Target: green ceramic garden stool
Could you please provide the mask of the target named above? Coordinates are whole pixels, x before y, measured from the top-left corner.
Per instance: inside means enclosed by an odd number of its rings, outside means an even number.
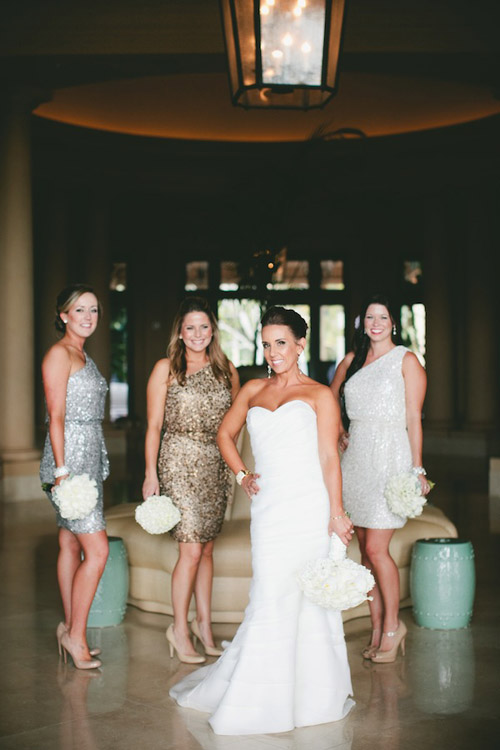
[[[108,537],[109,545],[109,555],[91,607],[88,619],[88,627],[104,627],[117,625],[122,622],[126,611],[129,581],[128,557],[123,540],[118,537]]]
[[[464,628],[469,625],[472,613],[475,589],[474,551],[471,542],[455,538],[430,538],[417,540],[413,548],[410,575],[410,590],[413,603],[413,612],[416,623],[422,627],[436,629],[453,629]]]

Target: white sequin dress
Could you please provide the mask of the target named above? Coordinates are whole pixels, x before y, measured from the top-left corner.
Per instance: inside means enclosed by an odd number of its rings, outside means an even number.
[[[381,357],[358,371],[346,382],[344,391],[347,414],[350,420],[349,433],[349,445],[342,457],[343,499],[345,509],[349,512],[354,525],[367,528],[393,529],[403,527],[407,520],[390,512],[384,496],[385,486],[390,477],[410,470],[412,466],[411,452],[406,425],[405,385],[402,373],[402,361],[408,349],[402,346],[397,346]]]
[[[103,418],[108,386],[92,359],[86,354],[86,365],[74,373],[68,379],[66,399],[64,437],[64,456],[65,464],[73,475],[86,473],[96,481],[98,490],[98,501],[95,508],[83,519],[73,520],[63,519],[49,489],[46,493],[56,512],[58,526],[65,528],[76,534],[97,532],[106,528],[103,513],[103,491],[102,482],[109,474],[109,463],[103,436],[101,423]],[[47,433],[40,469],[41,483],[50,485],[54,483],[55,463],[49,434]]]

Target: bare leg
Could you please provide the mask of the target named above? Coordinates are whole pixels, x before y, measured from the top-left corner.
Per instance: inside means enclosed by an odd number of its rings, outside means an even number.
[[[78,567],[73,580],[72,601],[71,610],[72,614],[69,635],[72,642],[79,647],[80,652],[77,656],[81,659],[90,659],[86,637],[86,630],[89,611],[100,579],[104,570],[109,550],[107,533],[103,530],[93,533],[76,535],[84,553],[84,559]]]
[[[189,636],[187,619],[189,606],[193,592],[202,554],[202,543],[179,542],[179,556],[172,575],[172,602],[174,613],[174,633],[178,650],[182,653],[188,655],[197,655]]]
[[[197,616],[196,618],[198,622],[203,641],[206,645],[214,647],[213,637],[211,627],[211,606],[213,575],[213,549],[215,540],[211,540],[203,545],[203,549],[195,583],[195,592]]]
[[[368,601],[372,626],[372,631],[370,645],[379,648],[382,631],[383,619],[383,604],[378,585],[376,580],[374,588],[369,592],[371,597],[373,597],[372,601]],[[367,529],[363,527],[356,527],[356,534],[358,539],[361,555],[361,563],[374,573],[372,564],[367,555],[366,550],[366,535]]]
[[[81,546],[76,536],[67,529],[61,528],[59,531],[59,545],[60,549],[57,564],[57,574],[64,612],[65,623],[68,629],[71,625],[72,614],[71,607],[72,593],[74,576],[81,563]]]
[[[394,529],[366,529],[366,554],[375,577],[383,605],[383,632],[389,632],[397,630],[399,622],[398,616],[399,610],[399,596],[400,590],[398,569],[389,552],[389,543],[394,533]],[[392,642],[382,637],[380,651],[392,649]]]

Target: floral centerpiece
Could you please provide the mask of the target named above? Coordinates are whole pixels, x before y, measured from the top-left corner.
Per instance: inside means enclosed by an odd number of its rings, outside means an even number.
[[[373,599],[367,594],[375,585],[374,577],[367,568],[346,557],[346,547],[337,535],[332,534],[329,553],[327,558],[321,558],[308,562],[298,574],[298,582],[306,597],[316,604],[322,607],[339,611],[348,609],[356,606],[368,599]]]
[[[426,496],[422,494],[421,484],[417,476],[411,472],[407,472],[391,476],[386,484],[384,495],[386,499],[389,510],[393,513],[403,518],[414,518],[421,515],[423,508],[427,501]],[[430,488],[434,487],[434,482],[428,481]]]
[[[96,481],[90,478],[88,474],[86,473],[79,475],[71,475],[53,488],[52,493],[53,500],[58,507],[61,517],[70,520],[80,520],[86,517],[95,508],[98,498],[98,491]]]
[[[150,496],[140,505],[135,509],[135,519],[144,530],[151,534],[161,534],[166,532],[173,528],[180,520],[181,516],[179,509],[173,503],[171,497],[161,496]]]

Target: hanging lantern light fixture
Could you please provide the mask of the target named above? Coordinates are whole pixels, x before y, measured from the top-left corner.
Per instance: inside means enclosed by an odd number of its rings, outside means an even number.
[[[345,0],[220,0],[229,71],[232,103],[245,108],[271,108],[306,109],[323,107],[335,93]]]

